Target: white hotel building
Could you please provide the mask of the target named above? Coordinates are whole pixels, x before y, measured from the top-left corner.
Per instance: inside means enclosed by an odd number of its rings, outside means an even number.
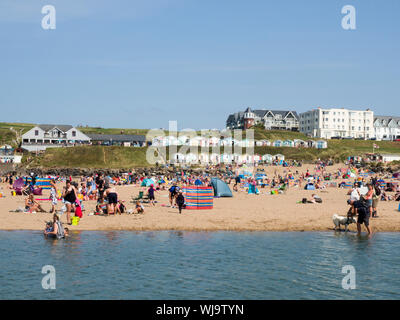
[[[369,109],[363,111],[342,109],[326,109],[318,108],[304,113],[300,113],[299,118],[299,124],[300,132],[316,138],[330,139],[333,137],[348,137],[369,139],[375,137],[374,128],[374,113]]]

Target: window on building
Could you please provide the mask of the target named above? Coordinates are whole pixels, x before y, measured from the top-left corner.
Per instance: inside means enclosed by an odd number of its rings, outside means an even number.
[[[76,137],[76,131],[72,131],[72,136],[75,137]]]
[[[39,135],[39,131],[37,130],[35,130],[35,136],[38,136]]]

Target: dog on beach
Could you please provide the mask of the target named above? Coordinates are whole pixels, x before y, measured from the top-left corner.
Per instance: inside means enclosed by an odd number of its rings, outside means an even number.
[[[349,225],[352,223],[356,223],[356,220],[352,217],[338,216],[340,215],[334,214],[332,218],[333,222],[335,226],[335,229],[336,231],[338,227],[341,232],[341,226],[343,225],[345,226],[345,230],[347,233],[348,229],[348,225]]]

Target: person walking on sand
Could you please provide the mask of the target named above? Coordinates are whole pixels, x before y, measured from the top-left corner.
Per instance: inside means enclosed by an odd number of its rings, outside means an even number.
[[[75,187],[72,185],[70,180],[66,180],[66,187],[64,188],[63,197],[67,210],[66,209],[67,219],[67,224],[71,225],[71,212],[75,205],[75,203],[78,197],[77,198],[77,193]]]

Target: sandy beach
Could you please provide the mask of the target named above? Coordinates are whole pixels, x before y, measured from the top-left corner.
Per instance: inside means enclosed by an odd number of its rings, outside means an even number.
[[[176,230],[199,231],[215,231],[219,230],[232,231],[324,231],[333,230],[332,214],[345,215],[348,209],[346,201],[348,189],[331,188],[313,191],[296,187],[289,189],[285,194],[269,195],[270,188],[260,188],[260,195],[247,194],[244,190],[234,193],[234,198],[214,198],[214,208],[210,210],[183,210],[181,215],[176,208],[167,207],[169,203],[167,191],[157,191],[156,196],[157,203],[155,207],[144,202],[145,214],[125,214],[114,216],[88,216],[95,209],[96,201],[84,201],[85,210],[78,226],[69,226],[71,231],[78,230]],[[9,212],[23,206],[25,197],[21,196],[12,196],[7,192],[4,197],[0,198],[0,230],[42,230],[46,221],[51,220],[51,213],[35,213]],[[378,208],[379,218],[370,219],[373,231],[400,231],[400,213],[398,209],[399,203],[394,201],[380,201]],[[131,185],[117,187],[120,198],[124,200],[128,209],[133,208],[132,197],[136,197],[143,188]],[[318,194],[323,200],[323,204],[305,204],[296,202],[304,198],[310,198],[312,193]],[[275,171],[282,173],[289,168],[275,167],[268,167],[266,173],[270,175]],[[314,166],[304,166],[300,168],[292,168],[292,172],[296,170],[303,172],[308,169],[312,170]],[[41,201],[45,210],[50,211],[50,201]],[[339,166],[328,167],[329,172],[335,171]],[[66,223],[66,214],[61,215],[61,222]],[[353,223],[348,229],[355,231],[357,226]],[[47,198],[49,191],[45,191],[43,196],[36,198]],[[63,205],[59,200],[58,209]],[[6,185],[2,184],[3,190],[6,190]],[[58,184],[60,188],[64,185]]]

